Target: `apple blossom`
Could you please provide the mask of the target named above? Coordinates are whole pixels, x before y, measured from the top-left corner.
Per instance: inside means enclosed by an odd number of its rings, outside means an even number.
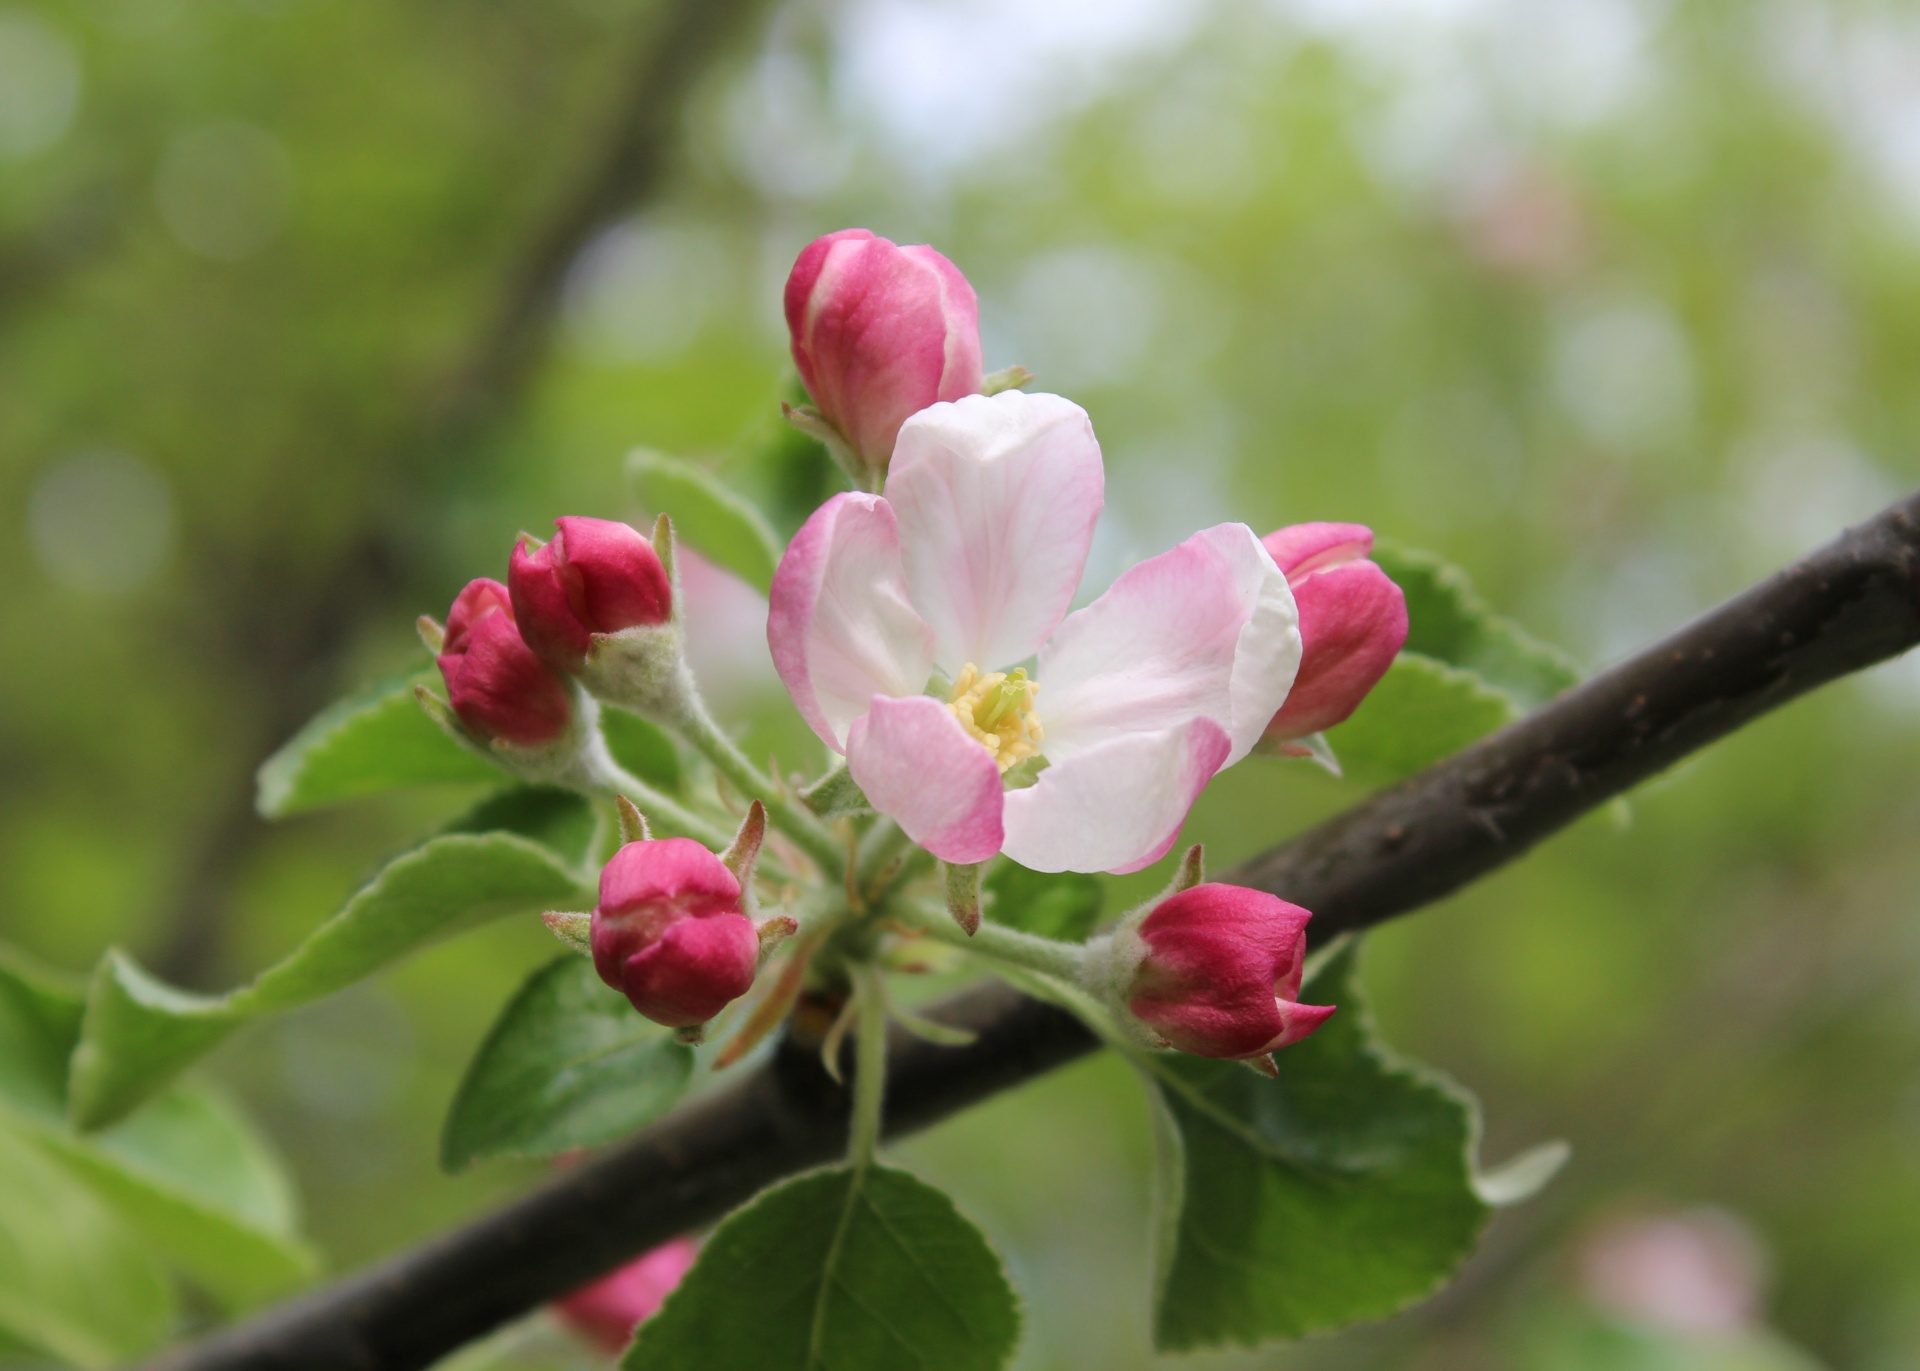
[[[457,596],[449,613],[437,661],[448,690],[450,707],[462,726],[483,743],[497,739],[520,747],[541,747],[560,739],[572,719],[573,703],[568,687],[525,643],[516,624],[507,587],[484,577],[470,582]]]
[[[641,1015],[669,1027],[691,1028],[704,1023],[752,986],[760,955],[760,935],[743,910],[743,884],[719,857],[690,838],[628,841],[610,859],[600,875],[599,902],[591,915],[591,949],[596,971],[608,985],[623,992]]]
[[[1259,890],[1206,882],[1168,896],[1136,924],[1115,934],[1108,953],[1119,962],[1108,972],[1114,991],[1139,1031],[1155,1044],[1207,1057],[1254,1060],[1308,1036],[1335,1011],[1333,1007],[1297,1003],[1303,975],[1309,912]]]
[[[785,308],[794,359],[810,397],[862,467],[885,471],[901,425],[910,415],[938,401],[951,401],[980,391],[983,378],[976,295],[960,271],[931,246],[899,246],[864,229],[846,229],[815,240],[798,257],[785,288]]]
[[[1309,523],[1284,527],[1262,541],[1292,588],[1298,611],[1303,650],[1294,686],[1266,731],[1266,742],[1294,755],[1307,755],[1308,749],[1289,744],[1347,720],[1391,665],[1409,633],[1404,592],[1367,556],[1373,545],[1373,531],[1358,524]]]
[[[1034,870],[1132,871],[1153,863],[1170,848],[1193,801],[1214,773],[1248,753],[1285,697],[1301,654],[1293,597],[1272,558],[1244,524],[1220,524],[1127,571],[1094,603],[1068,616],[1105,496],[1100,451],[1085,411],[1058,396],[1013,391],[929,406],[902,425],[884,495],[845,492],[821,506],[792,541],[773,579],[768,634],[775,665],[804,718],[837,753],[874,808],[896,820],[912,839],[950,864],[977,863],[1001,851]]]

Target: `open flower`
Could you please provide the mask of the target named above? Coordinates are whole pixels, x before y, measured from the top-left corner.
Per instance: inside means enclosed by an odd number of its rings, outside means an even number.
[[[1301,653],[1295,606],[1285,578],[1248,527],[1223,523],[1127,571],[1094,604],[1068,616],[1104,498],[1099,448],[1084,410],[1058,396],[1010,392],[932,405],[903,424],[883,496],[847,492],[825,503],[796,535],[773,580],[768,635],[775,664],[804,718],[847,763],[870,803],[936,856],[953,863],[979,862],[1001,851],[1034,870],[1137,871],[1166,853],[1205,782],[1249,751],[1288,693]]]

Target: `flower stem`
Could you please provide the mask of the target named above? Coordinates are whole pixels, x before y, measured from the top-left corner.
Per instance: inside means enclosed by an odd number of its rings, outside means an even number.
[[[852,1113],[849,1136],[849,1161],[855,1168],[864,1168],[872,1162],[877,1151],[883,1114],[887,1044],[887,1002],[881,974],[871,963],[858,963],[852,968],[856,999],[856,1055]]]
[[[759,798],[767,808],[769,820],[812,857],[825,874],[841,873],[848,858],[844,846],[828,828],[763,771],[755,766],[709,715],[698,695],[689,689],[673,722],[684,738],[749,798]]]
[[[1051,976],[1070,985],[1079,985],[1085,962],[1084,948],[1077,944],[1062,942],[984,921],[971,936],[958,927],[943,906],[915,901],[899,901],[891,910],[925,934],[990,960]]]

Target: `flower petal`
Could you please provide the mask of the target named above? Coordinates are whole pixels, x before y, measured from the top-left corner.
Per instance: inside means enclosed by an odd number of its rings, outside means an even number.
[[[1117,733],[1168,729],[1200,715],[1213,719],[1227,731],[1231,744],[1226,766],[1245,756],[1284,700],[1300,663],[1301,647],[1297,609],[1285,578],[1245,524],[1223,524],[1196,534],[1182,544],[1125,572],[1097,601],[1066,619],[1040,654],[1038,708],[1046,728],[1047,756],[1056,762]]]
[[[1312,574],[1368,557],[1375,539],[1369,526],[1355,524],[1317,522],[1286,526],[1268,535],[1261,541],[1280,568],[1293,584]]]
[[[784,554],[771,585],[767,637],[776,668],[808,725],[835,751],[844,751],[849,728],[875,695],[915,695],[924,688],[933,663],[933,634],[907,598],[895,515],[886,500],[869,494],[843,493],[826,502],[801,528]]]
[[[999,852],[1002,842],[1002,782],[998,766],[983,746],[969,736],[945,705],[929,696],[915,696],[901,699],[873,698],[870,711],[853,723],[847,742],[848,771],[876,810],[894,819],[915,842],[944,861],[956,863],[982,862]]]
[[[986,671],[1015,664],[1032,655],[1065,614],[1081,577],[1105,494],[1100,450],[1085,410],[1057,396],[1009,391],[992,397],[973,396],[923,409],[902,425],[886,485],[886,496],[898,515],[904,564],[913,602],[935,631],[938,663],[951,674],[970,661]]]
[[[1209,718],[1199,716],[1174,729],[1117,735],[1044,769],[1033,787],[1009,792],[1005,800],[1005,852],[1012,860],[1035,870],[1127,873],[1153,864],[1171,848],[1194,801],[1227,758],[1231,745],[1225,730]]]

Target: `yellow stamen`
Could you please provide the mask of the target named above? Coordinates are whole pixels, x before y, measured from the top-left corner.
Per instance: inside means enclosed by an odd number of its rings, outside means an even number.
[[[967,732],[987,749],[1002,772],[1037,754],[1045,733],[1033,704],[1039,685],[1028,678],[1023,668],[1009,673],[981,673],[973,663],[967,663],[954,680],[948,705]]]

